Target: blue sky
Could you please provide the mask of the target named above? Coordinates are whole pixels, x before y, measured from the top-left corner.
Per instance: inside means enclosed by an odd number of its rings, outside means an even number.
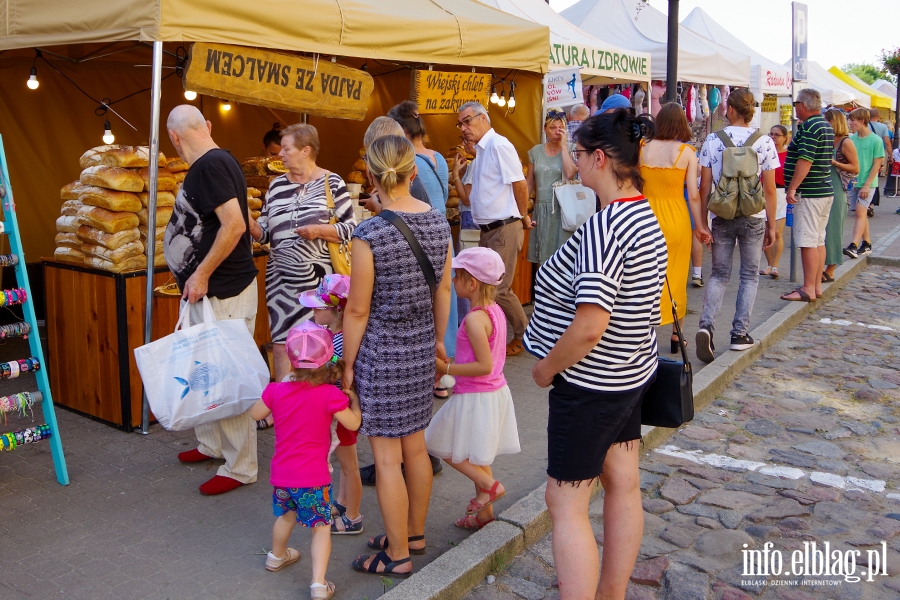
[[[900,0],[868,0],[858,4],[841,0],[806,0],[809,11],[809,59],[818,62],[827,69],[833,65],[841,66],[851,62],[869,62],[876,65],[882,48],[900,45],[900,37],[897,33],[900,22]],[[780,63],[790,60],[791,48],[791,0],[679,0],[679,22],[698,5],[722,26],[762,55]],[[578,0],[550,0],[551,7],[560,12]],[[650,0],[650,5],[664,13],[668,12],[668,0]],[[852,15],[850,11],[863,11],[858,15]]]

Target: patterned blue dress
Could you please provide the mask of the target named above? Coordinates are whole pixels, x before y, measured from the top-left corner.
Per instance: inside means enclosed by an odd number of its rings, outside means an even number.
[[[355,381],[362,412],[361,435],[395,438],[404,437],[425,429],[431,420],[435,369],[435,333],[430,290],[421,269],[404,236],[389,222],[381,218],[372,218],[363,222],[355,230],[352,236],[368,243],[373,253],[375,274],[369,319],[354,366]],[[450,227],[443,215],[433,208],[423,213],[397,212],[417,239],[431,262],[438,277],[443,273],[450,241]]]

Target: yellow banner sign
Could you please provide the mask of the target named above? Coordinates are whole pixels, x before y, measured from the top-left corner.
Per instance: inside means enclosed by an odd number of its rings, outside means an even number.
[[[314,61],[306,58],[247,47],[197,42],[192,45],[183,80],[184,88],[199,93],[244,103],[259,105],[328,117],[362,120],[367,113],[367,101],[374,88],[373,79],[368,73],[322,60]]]
[[[446,72],[415,70],[413,76],[413,98],[418,104],[420,114],[456,113],[461,105],[471,101],[479,102],[486,107],[488,106],[491,78],[489,74]]]

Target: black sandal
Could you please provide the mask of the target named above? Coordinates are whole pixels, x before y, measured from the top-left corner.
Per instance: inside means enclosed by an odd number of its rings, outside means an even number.
[[[352,562],[353,569],[359,572],[386,575],[392,575],[398,577],[407,577],[412,574],[412,570],[408,572],[397,572],[393,570],[401,565],[411,562],[411,558],[407,557],[396,561],[392,561],[385,551],[381,551],[376,554],[370,563],[367,568],[364,563],[371,556],[360,556]],[[378,569],[379,565],[383,565],[383,569],[379,571]]]
[[[387,534],[380,534],[367,541],[367,546],[372,549],[382,551],[387,549],[389,545]],[[421,555],[426,554],[426,548],[416,549],[408,548],[410,554]],[[408,542],[421,541],[425,540],[425,535],[408,536]]]
[[[824,283],[828,283],[833,282],[835,281],[833,277],[826,272],[823,272],[821,282]]]

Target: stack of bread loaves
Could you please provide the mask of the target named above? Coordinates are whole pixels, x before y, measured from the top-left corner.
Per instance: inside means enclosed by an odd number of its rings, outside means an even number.
[[[367,185],[368,181],[366,176],[367,172],[367,164],[363,158],[366,151],[364,147],[359,150],[360,156],[353,165],[353,170],[348,175],[346,179],[346,183],[353,183],[360,184],[364,186]]]
[[[267,190],[272,180],[288,171],[279,157],[275,156],[259,157],[249,158],[242,161],[241,166],[243,172],[248,186],[254,187],[258,189]]]
[[[147,213],[149,176],[149,149],[145,147],[119,146],[101,146],[88,151],[81,157],[80,164],[83,169],[79,181],[68,184],[60,191],[64,202],[57,224],[57,248],[55,258],[115,272],[139,269],[146,266],[145,245],[148,217]],[[175,203],[172,191],[177,184],[175,176],[166,169],[160,169],[155,224],[164,226],[168,221]],[[165,264],[159,243],[155,264]],[[166,158],[160,153],[159,164],[166,164]]]
[[[248,186],[248,203],[249,215],[253,220],[258,220],[260,217],[264,202],[263,194],[261,190],[257,188]],[[260,250],[264,249],[264,246],[253,240],[252,247],[254,252]]]

